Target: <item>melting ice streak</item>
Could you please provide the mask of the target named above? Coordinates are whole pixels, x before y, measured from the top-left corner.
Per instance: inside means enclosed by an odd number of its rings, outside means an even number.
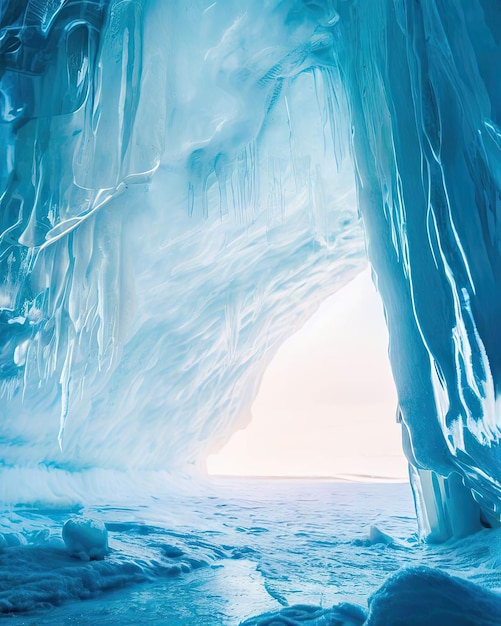
[[[390,353],[398,394],[403,433],[422,534],[440,540],[499,523],[501,516],[500,480],[501,290],[500,216],[501,162],[501,6],[497,0],[370,0],[166,2],[158,0],[7,0],[0,3],[0,262],[3,279],[0,297],[1,481],[4,500],[30,500],[45,483],[60,484],[66,476],[93,470],[182,470],[198,464],[212,445],[246,420],[263,371],[281,342],[304,322],[324,298],[347,282],[364,267],[364,229],[374,277],[384,302],[390,334]]]

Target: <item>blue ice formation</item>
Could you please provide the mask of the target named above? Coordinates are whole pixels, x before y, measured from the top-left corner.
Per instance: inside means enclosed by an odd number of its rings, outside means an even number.
[[[273,1],[264,11],[254,2],[179,2],[120,0],[96,2],[26,2],[2,3],[1,59],[2,205],[0,328],[3,412],[0,429],[0,463],[19,485],[34,468],[57,471],[178,469],[195,463],[238,422],[245,423],[263,371],[281,342],[308,318],[324,298],[356,275],[365,264],[363,231],[357,209],[353,165],[348,148],[350,128],[335,121],[349,117],[337,66],[318,62],[328,52],[333,35],[319,30],[315,11]],[[0,481],[5,491],[13,481]]]
[[[62,537],[68,551],[72,555],[86,561],[93,559],[102,560],[108,552],[108,532],[106,527],[102,521],[87,518],[75,517],[66,521],[62,530]]]
[[[374,276],[385,305],[406,450],[422,532],[440,540],[501,519],[500,393],[501,377],[501,271],[499,214],[501,181],[501,8],[497,0],[364,0],[229,0],[184,2],[153,0],[8,0],[0,4],[0,179],[1,225],[0,363],[2,406],[0,445],[4,498],[21,497],[20,477],[48,474],[92,470],[174,470],[197,464],[208,450],[246,420],[263,371],[281,342],[304,322],[324,298],[350,280],[364,266],[364,230]],[[9,493],[9,475],[17,479],[15,495]]]
[[[497,1],[379,2],[368,19],[360,3],[354,3],[348,11],[347,51],[357,50],[345,56],[346,81],[350,95],[359,198],[367,234],[369,255],[385,305],[390,335],[390,356],[397,386],[406,451],[412,465],[411,474],[422,530],[439,540],[478,528],[478,504],[485,524],[498,523],[501,515],[500,484],[500,376],[501,338],[499,327],[501,266],[499,229],[501,144],[501,97],[498,75],[501,59],[501,7]]]

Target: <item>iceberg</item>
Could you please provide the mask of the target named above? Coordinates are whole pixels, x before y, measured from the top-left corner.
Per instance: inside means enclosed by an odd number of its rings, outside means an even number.
[[[439,542],[500,524],[501,516],[501,328],[501,241],[498,215],[501,193],[501,9],[497,0],[356,1],[346,0],[230,0],[181,2],[152,0],[9,0],[0,3],[0,397],[0,486],[2,503],[17,503],[64,498],[72,483],[82,499],[97,497],[126,472],[189,474],[199,471],[208,452],[246,422],[264,370],[282,342],[306,321],[326,297],[344,286],[366,266],[366,253],[384,304],[390,336],[389,352],[399,399],[398,413],[422,537]]]

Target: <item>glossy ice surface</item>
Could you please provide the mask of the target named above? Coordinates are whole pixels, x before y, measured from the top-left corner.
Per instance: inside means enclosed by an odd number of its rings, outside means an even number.
[[[38,2],[16,3],[1,3],[3,56],[0,80],[1,205],[0,386],[4,410],[0,424],[0,457],[3,467],[47,467],[72,471],[96,467],[116,470],[189,468],[198,463],[212,444],[246,421],[263,371],[281,342],[302,324],[325,297],[348,281],[366,265],[361,221],[357,211],[353,164],[349,149],[348,107],[336,66],[318,61],[329,49],[333,36],[319,28],[315,11],[273,2],[261,8],[254,2],[183,3],[156,1]]]

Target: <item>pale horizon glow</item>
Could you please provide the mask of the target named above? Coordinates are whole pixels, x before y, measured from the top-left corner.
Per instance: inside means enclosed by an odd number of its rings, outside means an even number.
[[[388,339],[382,305],[371,280],[370,271],[366,270],[339,292],[324,302],[315,315],[280,348],[264,375],[259,392],[252,408],[252,420],[245,430],[238,430],[217,454],[209,456],[207,463],[208,473],[214,475],[296,477],[330,477],[334,478],[408,480],[407,463],[402,451],[400,426],[396,422],[397,397],[387,354]]]

